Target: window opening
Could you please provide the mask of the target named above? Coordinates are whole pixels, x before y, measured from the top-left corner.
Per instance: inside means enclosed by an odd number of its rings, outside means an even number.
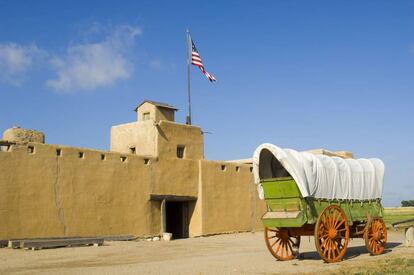
[[[150,120],[150,113],[148,112],[144,113],[143,114],[143,120]]]
[[[185,148],[186,147],[182,145],[178,145],[177,148],[177,157],[180,158],[184,158]]]

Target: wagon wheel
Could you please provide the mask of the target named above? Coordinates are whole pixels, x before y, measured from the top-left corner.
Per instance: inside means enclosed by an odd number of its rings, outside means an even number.
[[[319,254],[324,261],[328,263],[333,263],[341,260],[346,252],[349,239],[349,228],[346,216],[342,209],[338,206],[334,205],[330,205],[323,210],[317,221],[314,234],[316,247]]]
[[[387,233],[385,224],[381,218],[376,218],[371,221],[368,226],[365,232],[364,237],[366,246],[371,255],[378,255],[382,253],[384,251],[385,245],[387,241]]]
[[[267,247],[272,255],[279,260],[284,261],[294,259],[297,255],[299,249],[300,241],[300,236],[290,236],[288,229],[284,228],[271,228],[265,227],[264,236],[265,236],[265,240]]]

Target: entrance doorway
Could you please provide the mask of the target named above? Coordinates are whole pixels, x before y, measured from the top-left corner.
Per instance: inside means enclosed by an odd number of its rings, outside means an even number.
[[[187,238],[189,237],[189,205],[188,201],[165,201],[165,222],[166,222],[165,226],[166,232],[172,233],[174,239]]]

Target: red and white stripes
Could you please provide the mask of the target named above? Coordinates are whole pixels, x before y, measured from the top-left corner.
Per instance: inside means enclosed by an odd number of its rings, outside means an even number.
[[[192,64],[198,67],[201,71],[207,78],[210,82],[215,82],[216,80],[214,76],[207,72],[204,68],[204,66],[201,58],[196,48],[194,43],[190,37],[192,46],[191,55],[191,64]]]

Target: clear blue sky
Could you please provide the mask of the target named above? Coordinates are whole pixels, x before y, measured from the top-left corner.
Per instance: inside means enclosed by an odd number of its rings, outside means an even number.
[[[402,199],[414,199],[414,128],[414,1],[235,1],[231,4],[224,1],[66,1],[8,1],[0,0],[0,132],[14,125],[45,131],[48,143],[105,149],[109,149],[109,133],[111,125],[135,121],[134,107],[144,99],[167,102],[179,108],[176,120],[184,122],[186,110],[186,57],[185,28],[190,29],[207,70],[216,76],[218,83],[210,84],[196,67],[192,67],[193,122],[212,134],[205,134],[205,153],[207,159],[233,159],[250,157],[259,144],[267,142],[300,150],[324,147],[331,150],[351,150],[358,157],[380,157],[386,164],[384,199],[385,206],[399,205]]]

